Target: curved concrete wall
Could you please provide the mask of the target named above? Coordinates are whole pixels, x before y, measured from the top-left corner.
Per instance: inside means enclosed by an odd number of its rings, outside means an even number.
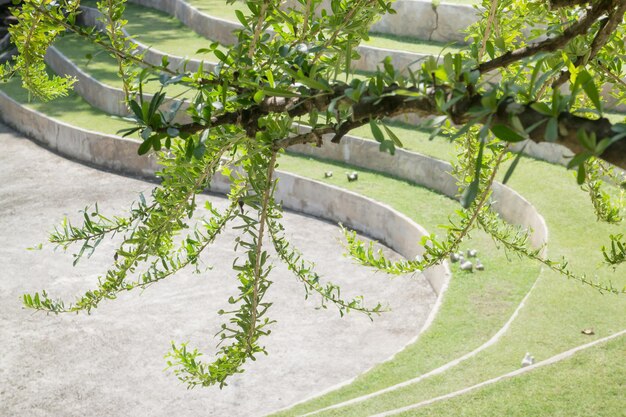
[[[241,24],[211,16],[203,13],[185,1],[177,0],[130,0],[130,2],[159,10],[169,14],[175,17],[183,23],[191,28],[199,34],[207,38],[225,45],[233,45],[236,41],[236,36],[231,32],[241,29]]]
[[[232,32],[243,27],[240,23],[214,17],[200,11],[191,5],[181,0],[129,0],[130,2],[163,11],[177,18],[197,33],[213,41],[217,41],[224,45],[233,45],[236,41],[236,37]],[[381,63],[386,56],[391,56],[393,64],[402,70],[411,65],[417,65],[431,55],[403,51],[393,50],[362,45],[357,48],[360,58],[352,62],[352,69],[362,71],[374,71]],[[160,58],[165,53],[155,50],[159,57],[149,61],[153,64],[160,65]],[[183,58],[175,57],[171,61],[179,62]],[[89,20],[95,17],[90,15]]]
[[[144,54],[144,60],[150,64],[159,66],[162,65],[163,58],[167,57],[169,64],[168,68],[178,71],[186,71],[197,72],[201,65],[205,71],[210,71],[214,68],[216,64],[186,57],[172,55],[162,51],[155,49],[148,45],[142,43],[134,38],[124,29],[125,35],[137,45],[138,50]],[[102,30],[104,25],[98,18],[102,15],[97,9],[85,6],[81,6],[81,13],[78,18],[78,23],[83,26],[96,27]]]
[[[380,20],[371,27],[371,32],[402,36],[410,36],[418,39],[440,41],[464,41],[463,31],[471,24],[477,21],[477,12],[472,6],[449,3],[442,3],[435,5],[433,0],[395,0],[392,5],[397,14],[384,14]],[[302,10],[302,5],[294,0],[286,0],[284,4],[285,8],[293,8],[297,10]],[[329,14],[333,14],[330,4],[330,0],[323,0],[318,10],[318,14],[324,9]]]
[[[383,242],[406,258],[413,259],[421,252],[420,239],[428,232],[407,217],[388,206],[357,194],[292,174],[283,172],[278,172],[279,181],[276,198],[282,200],[284,207],[343,224]],[[76,160],[107,169],[144,177],[152,177],[157,169],[156,159],[137,155],[139,142],[78,128],[56,120],[19,104],[0,91],[0,117],[5,123],[57,152]],[[446,262],[422,272],[437,294],[441,295],[451,276]],[[221,192],[228,192],[230,185],[225,177],[217,177],[212,183],[212,189]]]
[[[398,149],[395,156],[379,152],[377,143],[347,135],[339,146],[332,144],[327,140],[327,145],[320,149],[302,145],[291,148],[292,151],[318,157],[346,162],[361,167],[387,173],[427,187],[454,198],[457,192],[456,185],[453,178],[448,174],[450,167],[448,163],[424,156],[416,153]],[[79,81],[75,87],[76,91],[93,106],[109,114],[127,116],[129,112],[122,101],[124,96],[122,90],[104,84],[82,71],[78,67],[55,48],[51,46],[45,60],[56,73],[69,75],[77,77]],[[552,143],[537,143],[527,140],[528,144],[524,151],[526,155],[553,163],[566,165],[573,155],[566,147]],[[190,118],[181,111],[185,108],[185,103],[175,121],[188,123]],[[512,151],[520,151],[526,142],[512,146]],[[435,182],[428,179],[433,176],[439,179]],[[398,119],[407,119],[404,115]],[[152,96],[146,94],[147,99]]]
[[[328,136],[325,147],[317,148],[307,145],[293,146],[289,151],[317,157],[344,162],[364,168],[386,173],[437,191],[452,198],[456,198],[458,191],[455,178],[450,174],[452,168],[449,163],[416,153],[398,149],[394,156],[379,151],[377,143],[348,135],[343,138],[340,145],[331,144]],[[531,241],[537,248],[547,241],[547,232],[542,218],[530,204],[512,189],[498,184],[494,186],[493,195],[494,207],[507,222],[520,225],[533,230]],[[121,90],[110,87],[103,88],[101,83],[76,68],[74,64],[53,48],[48,52],[56,58],[49,62],[53,70],[71,75],[77,70],[83,87],[77,86],[77,91],[94,106],[106,112],[108,107],[114,107],[120,95],[124,97]],[[559,154],[559,145],[552,144],[538,145],[533,142],[526,150],[529,155],[552,157]]]
[[[127,116],[132,112],[126,107],[124,92],[120,89],[108,85],[101,82],[82,70],[61,53],[56,47],[49,47],[45,56],[45,61],[54,72],[60,75],[66,75],[74,77],[78,80],[74,86],[74,90],[86,100],[92,106],[109,114],[123,117]]]
[[[400,36],[407,36],[425,40],[440,41],[453,41],[464,42],[465,35],[463,31],[478,20],[476,11],[473,7],[468,5],[442,3],[435,7],[432,1],[412,0],[398,0],[393,3],[393,8],[398,12],[394,14],[388,14],[382,17],[380,21],[372,26],[371,31]]]
[[[153,178],[157,167],[155,159],[148,157],[142,157],[137,154],[138,142],[111,135],[85,130],[53,119],[41,113],[23,106],[0,91],[0,119],[13,128],[51,149],[70,158],[106,169],[144,178]]]
[[[45,60],[48,65],[55,73],[74,77],[78,80],[74,87],[75,91],[92,106],[108,114],[123,117],[127,117],[133,115],[127,107],[125,103],[125,95],[122,89],[110,86],[101,82],[82,70],[58,50],[54,47],[50,47],[46,53]],[[184,112],[189,106],[188,102],[183,102],[178,112],[173,121],[182,124],[191,122],[191,117]],[[176,99],[166,99],[160,108],[166,112],[169,108]],[[147,93],[143,94],[145,100],[151,100],[154,95]]]
[[[452,198],[458,198],[458,189],[456,180],[451,173],[452,167],[448,162],[398,148],[394,156],[379,151],[379,146],[377,142],[346,135],[338,146],[326,140],[325,145],[319,148],[308,145],[291,146],[290,151],[310,156],[344,162],[363,168],[386,173],[436,191]],[[493,187],[492,197],[494,210],[508,223],[519,225],[532,231],[531,238],[531,244],[537,248],[547,243],[548,231],[544,220],[534,206],[512,189],[496,182]]]

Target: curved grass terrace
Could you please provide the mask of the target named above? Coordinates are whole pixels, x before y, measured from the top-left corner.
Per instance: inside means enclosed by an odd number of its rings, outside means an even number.
[[[474,232],[461,248],[477,248],[486,271],[466,274],[453,263],[453,276],[440,309],[431,327],[392,359],[357,377],[352,383],[273,415],[278,416],[297,416],[376,392],[426,373],[467,353],[487,342],[505,323],[531,289],[528,299],[511,325],[496,343],[440,374],[354,404],[313,414],[317,416],[369,416],[396,409],[459,390],[518,369],[525,352],[530,352],[540,361],[572,348],[626,329],[626,297],[602,294],[527,260],[507,255],[483,232]],[[626,337],[619,337],[609,342],[595,346],[561,362],[449,399],[398,415],[415,416],[468,415],[473,416],[529,415],[548,416],[623,416],[626,374]],[[618,289],[626,285],[626,268],[600,269],[603,260],[599,248],[606,243],[604,236],[620,232],[622,228],[597,222],[587,195],[577,186],[572,172],[562,167],[524,157],[508,184],[532,203],[544,217],[549,230],[548,253],[551,259],[566,257],[574,271],[591,275],[601,272],[600,281],[611,281]],[[458,203],[424,188],[380,173],[355,168],[349,165],[286,154],[279,159],[280,169],[348,189],[388,204],[413,219],[431,232],[442,233],[439,228],[458,207]],[[138,16],[148,16],[142,22],[127,26],[131,34],[140,33],[139,40],[161,50],[192,56],[192,49],[206,46],[206,40],[163,13],[129,4],[129,21]],[[19,88],[19,81],[2,84],[2,90],[26,105],[66,122],[110,134],[131,124],[96,110],[75,94],[51,103],[29,103],[28,94]],[[96,56],[90,46],[82,47],[71,37],[65,37],[55,44],[72,61],[103,82],[119,87],[115,62],[104,54]],[[456,156],[455,146],[443,137],[428,141],[428,135],[409,126],[395,123],[392,128],[408,149],[449,161]],[[233,17],[233,7],[220,0],[192,0],[193,4],[206,13],[225,18]],[[397,49],[405,49],[410,40],[383,38]],[[359,181],[348,183],[345,172],[359,171]],[[369,128],[356,129],[353,134],[371,138]],[[580,333],[583,328],[593,328],[596,335],[588,336]],[[428,53],[427,45],[417,42],[416,51]],[[325,171],[333,171],[333,178],[324,178]],[[176,34],[169,39],[162,34],[170,31]],[[88,53],[95,56],[87,63],[84,58]],[[185,53],[175,42],[185,43]],[[467,4],[474,1],[456,1]]]

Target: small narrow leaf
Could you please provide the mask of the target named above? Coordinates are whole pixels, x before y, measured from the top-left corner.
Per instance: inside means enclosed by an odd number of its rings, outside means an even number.
[[[526,148],[527,144],[526,143],[516,156],[510,167],[508,169],[503,179],[502,183],[505,184],[508,182],[511,177],[521,158]]]
[[[384,135],[380,128],[378,126],[376,120],[372,119],[369,123],[373,135],[376,141],[380,142],[382,144],[385,140]]]
[[[498,138],[504,141],[513,143],[522,141],[526,139],[526,137],[513,130],[507,126],[502,124],[496,124],[491,129],[492,133]]]
[[[403,147],[403,143],[401,141],[392,130],[387,127],[383,122],[382,124],[383,128],[384,128],[388,135],[394,143],[397,146],[402,148]]]

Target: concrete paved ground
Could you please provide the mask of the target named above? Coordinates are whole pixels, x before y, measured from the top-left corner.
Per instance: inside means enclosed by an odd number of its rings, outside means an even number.
[[[231,269],[234,231],[229,231],[204,259],[215,268],[199,276],[186,271],[146,290],[123,294],[116,300],[106,302],[91,314],[48,316],[22,309],[20,301],[21,294],[46,289],[53,295],[69,299],[92,287],[98,275],[104,272],[112,258],[112,243],[104,243],[92,258],[72,269],[70,255],[50,251],[28,251],[24,249],[46,239],[47,232],[66,215],[77,218],[77,211],[97,201],[102,212],[120,213],[142,191],[148,194],[153,184],[96,170],[59,157],[0,125],[0,304],[0,416],[209,416],[228,417],[261,415],[290,404],[354,376],[393,354],[419,331],[436,298],[423,276],[390,279],[354,265],[342,255],[337,226],[312,218],[288,212],[284,223],[293,242],[316,262],[319,272],[341,284],[346,294],[364,294],[367,300],[388,302],[394,311],[372,321],[355,313],[341,319],[335,309],[316,310],[318,299],[304,300],[303,288],[280,263],[272,274],[274,282],[268,297],[275,302],[270,317],[277,320],[271,336],[264,341],[270,354],[246,365],[246,372],[232,379],[228,387],[189,390],[166,370],[163,357],[172,341],[188,341],[210,355],[215,351],[215,335],[222,321],[215,311],[225,307],[228,296],[236,292],[236,283]],[[224,205],[224,198],[208,197],[218,205]]]

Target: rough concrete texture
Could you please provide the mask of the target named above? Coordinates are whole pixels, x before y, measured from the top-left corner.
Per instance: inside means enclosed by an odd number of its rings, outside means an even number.
[[[397,0],[392,4],[397,14],[387,14],[371,27],[372,32],[376,32],[400,36],[407,36],[425,40],[447,42],[451,41],[464,42],[465,35],[463,31],[478,20],[476,11],[472,6],[456,4],[441,3],[435,7],[432,1],[414,0]]]
[[[283,266],[278,265],[272,276],[274,283],[268,296],[275,303],[271,317],[278,321],[266,343],[270,355],[247,365],[247,372],[234,378],[225,390],[211,389],[188,390],[164,370],[163,356],[172,341],[188,341],[209,353],[214,351],[215,335],[222,321],[214,312],[226,306],[226,299],[237,290],[231,269],[233,231],[223,236],[205,259],[214,269],[199,276],[184,272],[143,292],[124,293],[116,300],[106,302],[91,315],[46,316],[21,309],[20,294],[48,288],[54,295],[69,298],[91,287],[112,259],[112,243],[105,243],[90,260],[71,268],[71,257],[50,251],[30,252],[23,249],[45,239],[47,231],[65,215],[77,218],[77,211],[97,200],[103,212],[120,213],[139,192],[146,192],[154,185],[85,167],[62,158],[0,127],[0,141],[4,150],[0,158],[0,228],[4,250],[0,251],[0,304],[0,349],[0,416],[120,416],[124,415],[153,416],[190,415],[230,416],[259,416],[349,378],[396,352],[419,331],[436,297],[422,276],[403,278],[393,281],[356,266],[341,256],[338,228],[315,219],[287,213],[285,221],[289,237],[316,263],[318,271],[342,284],[346,294],[364,294],[367,299],[390,302],[394,312],[371,321],[354,313],[341,320],[335,310],[315,310],[316,300],[304,301],[303,289]],[[210,197],[220,207],[224,200]]]
[[[105,84],[82,70],[78,66],[55,47],[51,46],[48,49],[45,56],[45,60],[48,65],[56,74],[65,75],[76,78],[77,82],[74,85],[74,90],[93,107],[102,111],[108,114],[123,117],[128,117],[132,115],[131,110],[126,106],[125,95],[122,89]],[[189,106],[188,102],[183,102],[174,118],[173,122],[184,124],[189,123],[193,120],[186,112]],[[176,102],[181,101],[176,99],[166,99],[160,107],[163,112],[168,112]],[[143,95],[144,100],[149,101],[153,98],[153,94],[145,93]]]
[[[285,207],[336,222],[341,222],[346,226],[365,233],[388,244],[402,255],[410,259],[414,258],[421,250],[417,244],[427,231],[405,216],[388,206],[357,194],[291,174],[279,171],[280,180],[277,195]],[[151,178],[157,167],[153,158],[137,156],[138,142],[90,131],[63,123],[19,104],[0,92],[0,119],[32,138],[64,155],[89,164],[119,172]],[[439,295],[450,278],[450,274],[446,263],[424,271],[425,276]],[[230,186],[223,178],[216,177],[211,185],[218,191],[226,193]]]
[[[365,45],[361,45],[357,48],[360,58],[352,61],[352,70],[373,71],[383,66],[382,62],[384,61],[386,57],[391,57],[392,64],[402,72],[408,74],[407,68],[410,68],[415,71],[420,68],[423,62],[432,55],[403,51],[380,48]]]

